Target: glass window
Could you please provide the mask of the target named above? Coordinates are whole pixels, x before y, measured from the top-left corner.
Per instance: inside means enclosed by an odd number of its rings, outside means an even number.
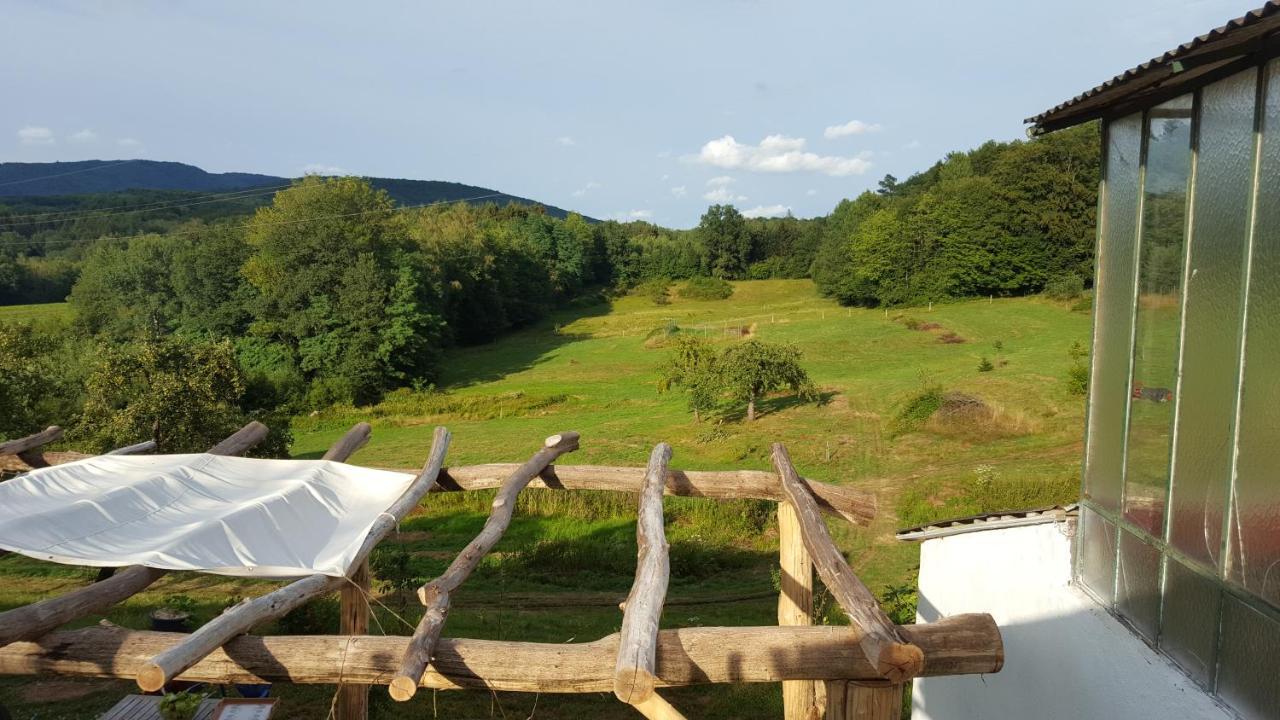
[[[1180,306],[1186,227],[1187,194],[1191,168],[1191,129],[1193,97],[1185,95],[1148,111],[1137,300],[1127,447],[1125,454],[1125,487],[1124,510],[1126,519],[1153,534],[1161,533],[1169,475],[1180,326]]]
[[[1159,552],[1132,532],[1122,531],[1120,537],[1119,569],[1117,579],[1117,610],[1126,619],[1145,637],[1153,643],[1157,638],[1160,615],[1160,574],[1161,564]]]
[[[1276,184],[1280,179],[1280,60],[1269,64],[1267,86],[1264,97],[1258,195],[1255,214],[1247,305],[1244,364],[1240,404],[1236,477],[1231,498],[1230,551],[1227,560],[1228,578],[1280,608],[1280,411],[1280,203],[1276,203]]]
[[[1222,553],[1228,488],[1232,470],[1236,400],[1238,386],[1245,253],[1253,191],[1255,147],[1254,122],[1257,70],[1251,69],[1205,87],[1201,91],[1184,306],[1182,351],[1169,523],[1169,542],[1188,556],[1209,565],[1219,566]]]
[[[1139,187],[1139,166],[1142,135],[1142,112],[1107,123],[1107,145],[1102,193],[1097,271],[1095,283],[1095,326],[1085,465],[1085,495],[1108,510],[1119,510],[1122,478],[1125,412],[1128,401],[1129,349],[1131,344]]]
[[[1218,692],[1231,706],[1245,718],[1263,720],[1276,718],[1280,712],[1280,653],[1276,652],[1280,644],[1280,623],[1249,607],[1236,598],[1227,596],[1224,601],[1222,616],[1222,639],[1219,666]]]
[[[1171,558],[1166,558],[1166,565],[1160,646],[1170,657],[1205,688],[1212,688],[1221,590],[1212,580],[1197,573]]]
[[[1083,584],[1096,596],[1108,605],[1114,600],[1116,557],[1116,529],[1113,524],[1097,513],[1085,508],[1082,512],[1082,539],[1080,563],[1080,577]]]

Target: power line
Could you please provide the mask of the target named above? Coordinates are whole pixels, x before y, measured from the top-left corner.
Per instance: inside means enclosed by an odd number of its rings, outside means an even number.
[[[382,209],[314,216],[300,219],[269,222],[258,222],[227,226],[232,229],[242,229],[254,226],[292,225],[327,219],[333,219],[381,213],[391,213],[461,202],[468,202],[501,196],[504,194],[497,192],[484,195],[446,200]],[[130,240],[153,235],[170,236],[199,234],[206,229],[201,229],[160,233],[143,233],[125,236],[104,236],[90,240],[80,239],[68,239],[37,242],[25,241],[0,243],[4,245],[47,245],[57,243],[98,242],[103,241]]]
[[[79,214],[67,214],[63,217],[12,222],[0,222],[0,229],[51,223],[62,223],[97,218],[183,208],[212,203],[251,198],[255,196],[271,194],[279,190],[289,188],[290,184],[246,189],[198,197],[210,198],[201,200],[189,198],[153,202],[147,205],[131,207],[124,205],[111,209],[83,211]]]
[[[54,211],[5,216],[0,219],[0,225],[16,225],[37,224],[43,222],[58,222],[105,214],[121,214],[114,211],[129,212],[153,208],[162,209],[167,206],[203,200],[209,198],[218,198],[246,193],[263,193],[288,188],[291,184],[268,186],[258,186],[214,193],[206,193],[188,197],[154,201],[138,205],[126,203],[106,207],[76,210]],[[16,220],[25,220],[29,218],[42,218],[26,222],[9,222]],[[14,199],[21,200],[21,196],[8,196]],[[49,216],[61,216],[53,218]]]
[[[9,181],[0,183],[0,186],[4,186],[34,182],[42,180],[55,178],[89,172],[130,163],[137,162],[137,159],[131,159],[108,164],[103,164],[88,168],[56,174],[31,178]]]

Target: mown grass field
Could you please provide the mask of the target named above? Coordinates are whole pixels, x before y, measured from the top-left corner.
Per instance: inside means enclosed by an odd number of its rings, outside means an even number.
[[[851,563],[873,590],[913,582],[918,549],[892,539],[895,528],[926,518],[990,509],[990,503],[1029,504],[1077,487],[1084,401],[1068,393],[1064,382],[1072,341],[1088,342],[1089,316],[1034,298],[970,302],[898,311],[845,309],[817,297],[809,281],[738,282],[733,297],[718,301],[675,301],[663,307],[637,296],[562,312],[545,323],[492,344],[452,352],[437,392],[396,393],[375,408],[338,408],[295,419],[295,455],[316,458],[355,421],[370,420],[374,439],[352,462],[387,467],[416,467],[426,455],[433,425],[445,424],[455,433],[448,463],[521,462],[550,434],[564,429],[582,432],[582,448],[565,462],[643,465],[653,444],[663,439],[674,446],[673,466],[692,469],[769,469],[769,443],[784,441],[800,471],[808,477],[867,489],[878,496],[882,513],[869,529],[831,524]],[[508,535],[456,596],[445,635],[558,642],[592,640],[617,630],[634,565],[634,497],[614,494],[526,491]],[[775,624],[776,537],[771,503],[673,498],[666,503],[674,573],[663,626]],[[770,398],[757,422],[694,423],[681,395],[656,393],[657,368],[666,351],[645,347],[646,335],[671,323],[731,343],[725,329],[742,328],[764,341],[796,343],[825,399],[821,404],[799,404],[786,397]],[[380,554],[381,567],[400,561],[402,577],[433,577],[478,532],[488,511],[488,493],[432,495]],[[576,697],[424,691],[409,705],[392,705],[383,688],[374,688],[372,717],[634,717],[609,694]],[[263,583],[177,574],[110,613],[112,622],[143,628],[146,612],[174,593],[192,598],[203,621],[236,597],[262,592]],[[55,691],[91,694],[52,705],[23,680],[0,683],[0,699],[20,718],[87,717],[127,692],[129,684],[52,681]],[[685,688],[664,693],[691,718],[781,717],[781,695],[778,686]],[[0,607],[12,607],[86,582],[93,573],[13,557],[0,560]],[[922,390],[932,387],[977,397],[987,410],[981,421],[927,423],[903,433],[895,419]],[[277,686],[280,717],[325,717],[333,688]],[[416,601],[382,587],[374,632],[406,634],[417,620]],[[328,601],[268,632],[335,632],[336,601]],[[939,342],[948,331],[965,339],[960,343]],[[910,319],[938,327],[909,330]],[[977,371],[984,356],[995,370]]]
[[[69,303],[62,302],[60,303],[50,303],[26,305],[0,306],[0,322],[36,322],[49,320],[56,321],[71,319],[72,309]]]

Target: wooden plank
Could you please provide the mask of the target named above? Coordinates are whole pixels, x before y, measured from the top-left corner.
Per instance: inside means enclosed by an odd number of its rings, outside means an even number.
[[[421,678],[431,660],[450,608],[452,594],[464,581],[505,532],[511,521],[519,492],[535,477],[559,456],[578,449],[579,433],[566,432],[545,438],[544,445],[532,458],[516,468],[499,489],[492,504],[491,512],[482,530],[456,557],[444,574],[419,588],[418,597],[426,609],[402,658],[400,669],[390,683],[389,691],[392,699],[405,702],[415,694]]]
[[[639,707],[644,702],[655,714],[640,709],[649,718],[680,716],[653,693],[657,683],[656,662],[657,637],[670,574],[669,549],[665,536],[663,512],[663,488],[672,449],[667,443],[659,443],[651,452],[641,492],[637,520],[637,567],[633,584],[624,607],[624,616],[620,634],[620,645],[615,667],[614,694],[623,702]]]
[[[315,574],[258,597],[246,600],[228,609],[187,637],[185,641],[162,652],[141,665],[136,675],[137,684],[145,691],[152,692],[160,689],[169,681],[233,638],[247,632],[258,624],[281,617],[311,599],[335,590],[346,583],[345,579]],[[375,521],[347,572],[349,576],[365,562],[372,550],[417,504],[435,482],[451,438],[449,431],[442,427],[436,427],[431,451],[420,473],[396,502]]]
[[[924,660],[921,649],[903,641],[895,627],[880,607],[877,599],[853,571],[835,544],[820,513],[818,505],[806,482],[798,475],[784,446],[780,442],[772,445],[772,458],[788,502],[796,511],[805,545],[823,582],[853,623],[864,632],[860,643],[869,660],[877,666],[885,679],[900,683],[921,673]]]
[[[782,501],[778,506],[780,585],[777,616],[779,626],[812,626],[813,598],[813,568],[812,561],[805,547],[798,517],[793,506]],[[811,681],[783,681],[784,720],[813,720],[817,703],[816,684]]]
[[[900,684],[876,685],[867,685],[852,681],[826,681],[827,704],[825,720],[900,720],[902,716],[903,692],[904,686]]]
[[[92,584],[61,595],[0,613],[0,646],[16,641],[36,638],[73,620],[104,610],[145,589],[169,571],[141,566],[134,566],[121,571],[106,572],[114,569],[106,568],[99,572],[99,580]],[[251,447],[266,436],[266,426],[254,421],[213,447],[209,453],[220,454],[237,454]]]
[[[747,498],[779,501],[786,500],[775,474],[761,471],[711,471],[669,470],[665,483],[665,493],[669,495],[721,499]],[[617,467],[585,465],[569,466],[553,466],[545,469],[528,487],[572,490],[587,489],[637,493],[643,483],[645,472],[644,467]],[[856,524],[866,526],[876,516],[877,504],[874,495],[847,487],[806,480],[822,509]],[[488,489],[498,487],[518,466],[514,464],[485,464],[446,468],[435,492]]]
[[[660,631],[656,663],[659,687],[717,683],[774,683],[790,680],[876,680],[880,673],[857,646],[862,632],[852,626],[687,628]],[[241,636],[195,663],[177,678],[195,682],[226,683],[383,684],[391,679],[411,639],[403,636]],[[421,686],[442,689],[491,689],[497,691],[591,693],[612,691],[619,636],[615,634],[590,643],[535,643],[441,638]],[[128,630],[110,625],[53,632],[35,641],[19,642],[0,649],[0,675],[56,675],[132,679],[140,665],[190,638],[184,634]],[[904,626],[899,630],[927,656],[923,676],[994,673],[1004,664],[999,631],[989,614],[958,615],[929,624]]]

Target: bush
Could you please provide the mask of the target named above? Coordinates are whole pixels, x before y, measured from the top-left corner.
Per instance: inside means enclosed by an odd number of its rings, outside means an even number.
[[[1081,342],[1075,341],[1069,349],[1068,354],[1072,359],[1072,363],[1067,372],[1066,377],[1067,391],[1073,395],[1086,395],[1088,388],[1090,370],[1086,362],[1087,352]]]
[[[909,399],[899,411],[892,422],[890,428],[891,434],[895,436],[911,432],[920,428],[943,404],[944,394],[940,386],[932,385],[925,388]]]
[[[681,298],[696,300],[717,300],[729,298],[735,292],[732,284],[722,278],[704,277],[695,277],[688,280],[679,292]]]
[[[1084,294],[1084,280],[1077,274],[1067,274],[1049,280],[1044,287],[1043,294],[1050,299],[1061,301],[1074,300]]]
[[[669,289],[671,282],[665,279],[650,279],[638,285],[633,292],[633,294],[650,299],[656,305],[665,305],[670,304]]]
[[[994,366],[986,356],[982,356],[977,368],[979,372],[990,372],[994,370]]]

